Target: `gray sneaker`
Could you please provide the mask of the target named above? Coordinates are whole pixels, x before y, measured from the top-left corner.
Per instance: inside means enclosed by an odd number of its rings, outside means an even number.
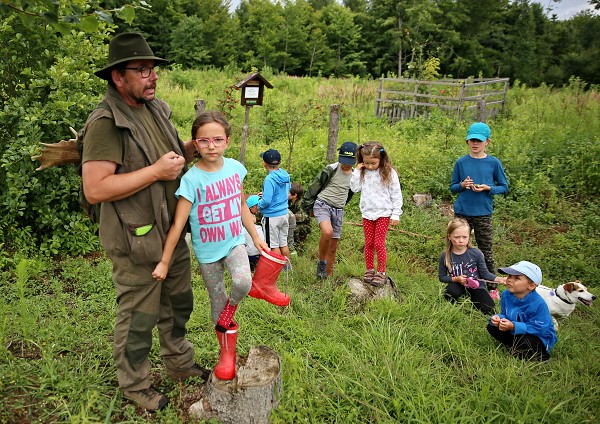
[[[196,362],[190,368],[181,370],[173,370],[167,368],[166,372],[168,377],[173,380],[178,380],[180,381],[185,380],[190,377],[200,377],[202,380],[207,381],[210,375],[211,371],[207,369],[200,367]]]
[[[163,409],[167,405],[169,401],[167,397],[162,394],[152,387],[143,390],[133,391],[124,391],[124,397],[133,401],[138,405],[148,411],[152,412]]]
[[[317,271],[316,276],[321,279],[326,279],[327,277],[327,273],[326,268],[327,264],[326,260],[319,260],[317,267]]]

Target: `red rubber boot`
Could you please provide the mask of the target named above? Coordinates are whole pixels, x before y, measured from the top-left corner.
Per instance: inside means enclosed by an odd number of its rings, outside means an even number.
[[[228,299],[215,327],[216,331],[225,332],[232,326],[233,322],[233,317],[237,309],[238,305],[230,305],[230,299]]]
[[[279,275],[284,266],[287,262],[287,258],[284,256],[271,251],[271,252],[262,251],[254,274],[252,280],[252,287],[249,293],[250,296],[259,299],[263,299],[270,303],[279,306],[287,306],[290,302],[290,296],[279,291],[276,284]]]
[[[236,347],[238,331],[239,326],[235,323],[225,332],[215,331],[221,348],[219,360],[214,369],[214,373],[217,378],[221,380],[234,380],[236,373]]]

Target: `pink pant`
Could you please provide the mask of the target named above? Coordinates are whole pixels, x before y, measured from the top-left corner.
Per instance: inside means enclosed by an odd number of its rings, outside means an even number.
[[[374,254],[377,250],[377,260],[378,264],[377,269],[378,272],[386,272],[386,265],[387,255],[385,242],[387,233],[389,227],[390,217],[382,217],[375,220],[370,220],[363,218],[363,226],[365,241],[364,251],[366,268],[369,269],[374,269]]]

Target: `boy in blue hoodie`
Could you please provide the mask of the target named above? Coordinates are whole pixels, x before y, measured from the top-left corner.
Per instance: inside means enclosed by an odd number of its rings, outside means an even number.
[[[279,168],[281,157],[279,152],[273,149],[269,149],[260,155],[263,161],[263,165],[268,172],[263,184],[262,196],[258,204],[259,211],[263,216],[261,221],[265,237],[265,241],[274,252],[281,254],[289,258],[290,253],[287,243],[289,226],[288,217],[288,194],[291,183],[289,174],[284,170]]]
[[[535,289],[542,282],[542,274],[539,266],[527,261],[522,261],[508,267],[499,269],[498,273],[509,274],[506,283],[506,290],[502,292],[501,301],[501,313],[490,318],[487,328],[489,333],[508,348],[514,356],[524,359],[549,360],[551,349],[558,340],[547,304]]]

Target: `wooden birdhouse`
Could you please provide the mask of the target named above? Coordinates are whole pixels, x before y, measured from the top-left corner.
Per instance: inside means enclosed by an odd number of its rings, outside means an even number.
[[[249,75],[237,84],[235,86],[241,90],[241,98],[240,105],[245,106],[263,105],[263,99],[264,87],[273,88],[272,84],[268,82],[265,78],[260,75],[261,74],[257,72]]]

